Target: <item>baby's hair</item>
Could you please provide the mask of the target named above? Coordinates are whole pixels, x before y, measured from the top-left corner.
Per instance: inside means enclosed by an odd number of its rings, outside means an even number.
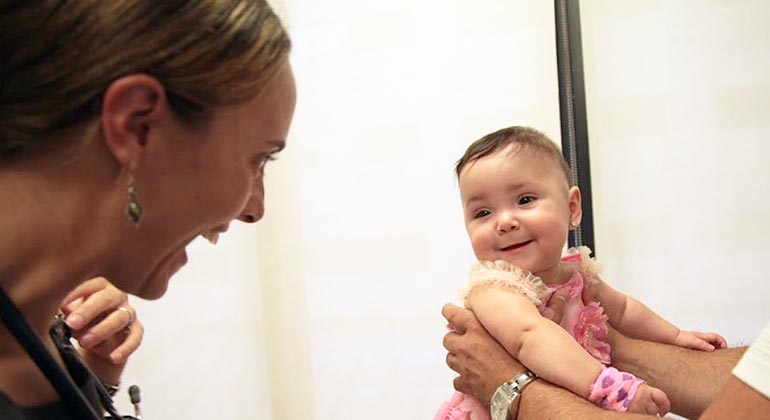
[[[573,185],[570,169],[563,156],[561,151],[554,142],[541,132],[529,127],[513,126],[498,130],[483,137],[471,144],[461,158],[457,161],[455,169],[458,179],[462,170],[469,164],[503,149],[510,145],[519,145],[521,149],[527,149],[541,153],[555,160],[559,163],[569,185]]]

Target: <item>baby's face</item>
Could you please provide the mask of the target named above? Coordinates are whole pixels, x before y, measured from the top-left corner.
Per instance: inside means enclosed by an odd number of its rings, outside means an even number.
[[[580,212],[580,194],[577,188],[570,189],[558,162],[541,152],[521,148],[517,145],[513,145],[469,164],[460,172],[459,183],[466,227],[477,260],[504,260],[543,278],[546,282],[559,274],[559,262],[572,220],[579,222]]]

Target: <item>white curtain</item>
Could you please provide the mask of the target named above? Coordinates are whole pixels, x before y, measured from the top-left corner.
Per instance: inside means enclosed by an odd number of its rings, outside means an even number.
[[[295,46],[292,59],[298,85],[298,106],[287,149],[267,169],[267,216],[256,226],[234,225],[216,247],[196,242],[189,250],[191,263],[174,279],[167,295],[160,302],[135,302],[148,329],[143,346],[132,360],[123,383],[142,385],[145,418],[320,420],[430,419],[441,402],[451,394],[453,373],[445,365],[441,341],[446,327],[439,310],[464,283],[473,255],[464,231],[453,165],[470,142],[501,127],[517,124],[535,126],[560,142],[553,5],[540,0],[327,1],[285,0],[275,4],[289,27]],[[751,340],[767,316],[768,293],[759,263],[766,255],[761,239],[768,235],[768,200],[764,194],[770,175],[761,161],[767,148],[767,92],[768,54],[757,52],[768,31],[756,21],[768,13],[738,11],[762,6],[760,2],[709,2],[694,16],[663,17],[676,8],[665,2],[584,2],[584,36],[598,248],[608,282],[638,297],[682,327],[720,331],[734,342]],[[731,30],[765,31],[752,37],[755,50],[737,50]],[[701,19],[712,6],[731,16],[718,22]],[[720,67],[703,60],[716,60],[707,44],[727,57]],[[669,45],[667,36],[678,26],[680,41]],[[709,95],[700,88],[720,86]],[[124,395],[119,406],[130,411]],[[687,56],[676,54],[686,44]],[[746,68],[750,57],[756,70]]]

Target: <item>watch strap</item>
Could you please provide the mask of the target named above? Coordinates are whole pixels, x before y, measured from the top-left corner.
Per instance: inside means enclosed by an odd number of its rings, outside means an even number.
[[[511,382],[516,386],[518,393],[520,393],[523,391],[524,387],[537,378],[537,376],[532,372],[527,370],[523,372],[514,378]]]
[[[524,388],[532,381],[538,377],[530,371],[525,371],[509,381],[504,383],[498,387],[493,396],[490,405],[490,413],[493,420],[507,420],[512,406],[515,401]]]

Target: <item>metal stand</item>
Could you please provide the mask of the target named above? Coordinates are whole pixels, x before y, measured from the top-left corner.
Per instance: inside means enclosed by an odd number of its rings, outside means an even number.
[[[562,151],[571,169],[572,181],[581,189],[583,214],[581,225],[569,234],[569,246],[585,245],[591,248],[596,256],[596,246],[594,240],[592,201],[589,154],[582,53],[579,7],[579,0],[555,0],[556,38],[559,87],[559,95],[561,126]]]

